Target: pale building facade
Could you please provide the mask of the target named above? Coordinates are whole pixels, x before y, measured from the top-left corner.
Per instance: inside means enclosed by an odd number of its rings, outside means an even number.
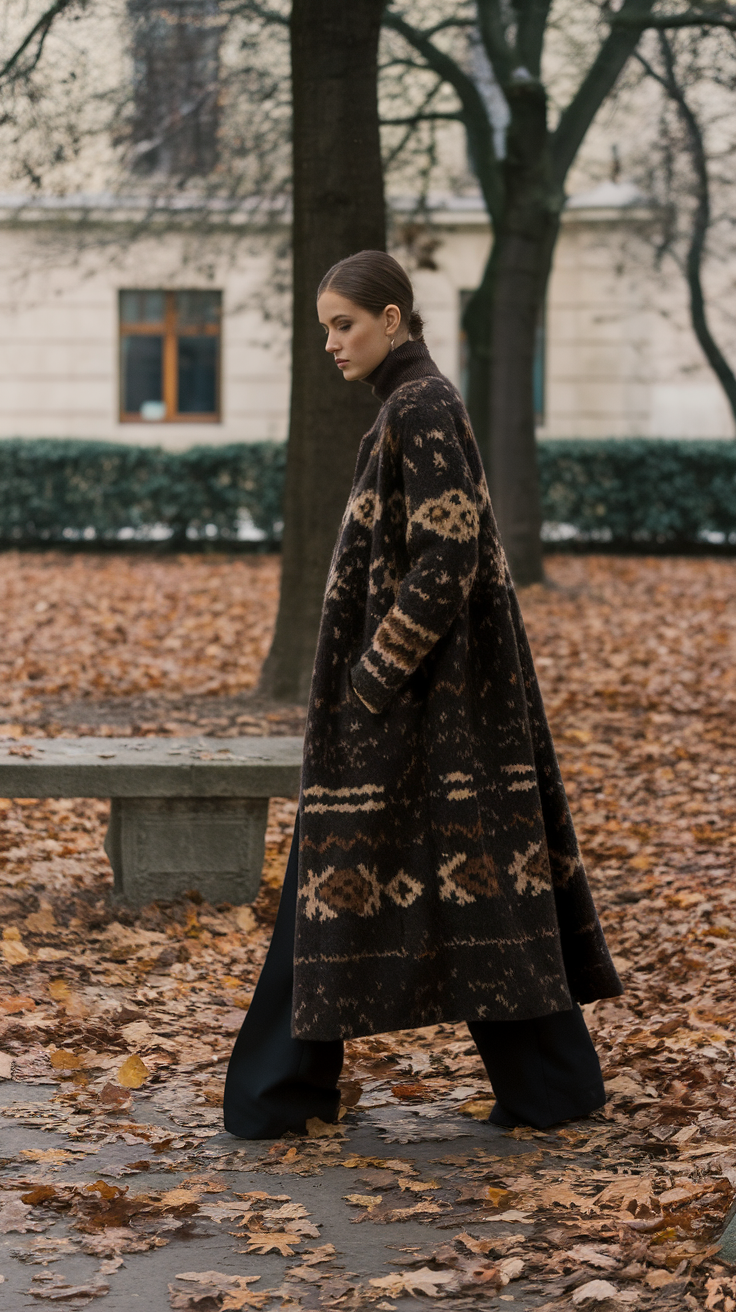
[[[172,221],[134,240],[123,235],[119,208],[106,214],[99,201],[30,202],[0,196],[0,438],[81,438],[185,448],[193,444],[285,439],[289,399],[289,335],[286,293],[277,291],[272,237],[230,229],[195,239]],[[676,269],[655,272],[645,237],[651,218],[645,200],[631,184],[610,182],[572,198],[565,213],[554,262],[538,364],[539,437],[734,437],[729,409],[690,329],[685,283]],[[479,282],[491,235],[480,200],[466,197],[438,200],[432,213],[435,269],[411,269],[431,351],[447,376],[462,385],[463,347],[460,320],[463,297]],[[95,220],[79,226],[85,205]]]

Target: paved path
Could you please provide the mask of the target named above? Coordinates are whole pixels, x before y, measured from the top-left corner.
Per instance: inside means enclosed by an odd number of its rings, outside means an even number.
[[[506,1213],[483,1201],[484,1177],[524,1166],[524,1156],[557,1140],[516,1140],[491,1126],[454,1113],[436,1118],[411,1109],[350,1111],[343,1121],[341,1137],[245,1143],[218,1129],[216,1108],[166,1107],[166,1091],[138,1092],[130,1109],[71,1120],[63,1089],[6,1082],[0,1085],[0,1151],[3,1160],[5,1223],[17,1226],[0,1235],[0,1307],[10,1312],[51,1303],[57,1307],[77,1307],[93,1297],[109,1312],[128,1312],[137,1305],[158,1312],[174,1307],[209,1309],[260,1305],[259,1291],[280,1291],[266,1306],[335,1306],[413,1307],[429,1301],[396,1288],[396,1276],[437,1269],[430,1256],[460,1234],[471,1235],[483,1252],[456,1245],[468,1270],[475,1264],[482,1274],[457,1291],[452,1306],[538,1308],[550,1295],[522,1278],[499,1283],[517,1272],[524,1240],[533,1230],[532,1219],[507,1207]],[[283,1242],[287,1253],[245,1251],[275,1234],[296,1236]],[[479,1180],[476,1199],[459,1200],[474,1175]],[[507,1273],[481,1282],[494,1265]],[[201,1273],[198,1280],[176,1279],[181,1273]],[[227,1277],[258,1277],[247,1282],[228,1282]],[[370,1286],[370,1280],[386,1277],[387,1286]],[[459,1279],[445,1268],[440,1280]]]

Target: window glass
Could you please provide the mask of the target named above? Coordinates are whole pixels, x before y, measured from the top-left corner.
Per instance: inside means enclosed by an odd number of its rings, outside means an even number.
[[[219,14],[219,0],[170,0],[166,5],[149,0],[126,0],[133,61],[132,112],[128,120],[130,162],[134,171],[145,175],[153,173],[189,178],[208,174],[216,165],[220,111],[220,48],[225,15]]]
[[[219,422],[221,306],[221,292],[205,290],[130,290],[119,293],[120,327],[120,416],[123,421],[175,422],[181,420]]]
[[[216,337],[191,335],[178,338],[178,410],[180,414],[214,412],[217,408],[217,352],[218,342]]]
[[[123,410],[129,414],[142,413],[143,418],[160,419],[164,417],[162,379],[163,338],[158,335],[143,336],[129,335],[122,338]]]
[[[180,328],[213,325],[219,322],[220,293],[208,291],[181,291],[176,294],[177,320]]]
[[[164,315],[164,293],[160,291],[141,290],[143,291],[122,291],[120,297],[120,305],[121,323],[128,324],[159,323],[163,321]]]

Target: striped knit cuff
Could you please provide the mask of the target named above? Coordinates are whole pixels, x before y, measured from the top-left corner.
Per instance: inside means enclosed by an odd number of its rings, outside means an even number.
[[[352,668],[350,674],[353,691],[360,700],[372,714],[380,714],[388,703],[392,694],[388,688],[365,669],[364,665],[359,661]]]

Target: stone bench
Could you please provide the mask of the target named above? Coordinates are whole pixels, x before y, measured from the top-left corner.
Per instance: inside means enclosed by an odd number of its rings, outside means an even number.
[[[0,742],[0,798],[111,798],[111,815],[104,847],[113,869],[115,894],[132,907],[157,899],[169,899],[196,888],[208,902],[240,904],[254,900],[262,874],[269,797],[296,796],[299,786],[303,740],[298,737],[184,738],[31,738]]]

